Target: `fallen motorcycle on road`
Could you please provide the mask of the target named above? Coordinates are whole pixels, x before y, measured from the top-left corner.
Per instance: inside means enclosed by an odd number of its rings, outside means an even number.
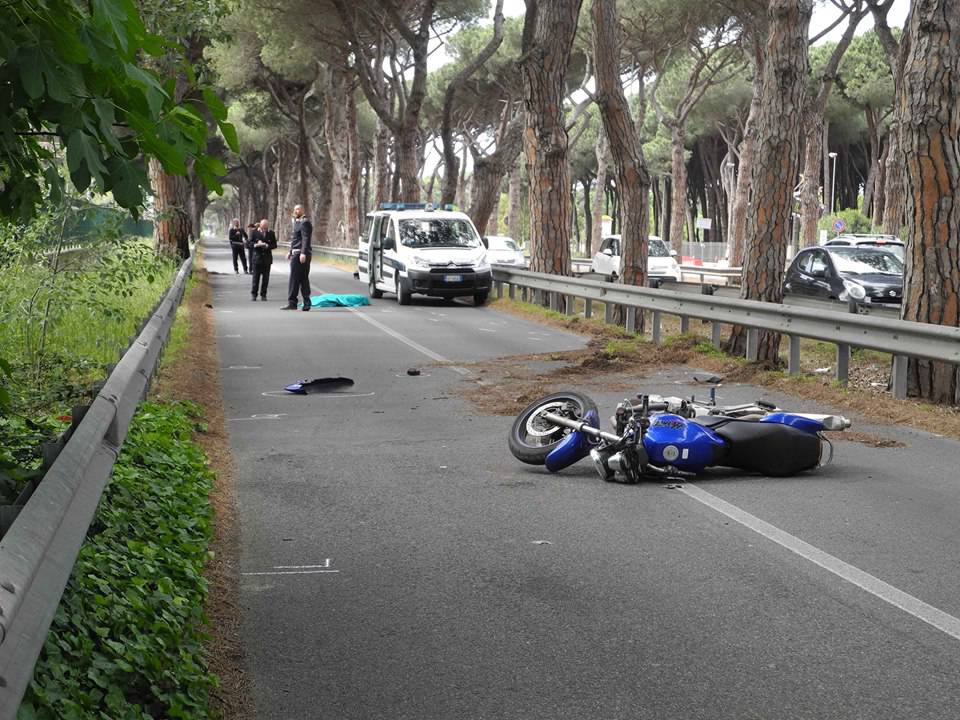
[[[644,478],[683,478],[713,467],[728,467],[769,476],[787,476],[827,465],[832,458],[832,445],[823,433],[848,429],[851,421],[842,416],[786,412],[763,400],[744,405],[716,406],[714,387],[709,402],[640,394],[636,401],[626,400],[619,403],[611,420],[614,432],[601,431],[597,406],[592,399],[578,392],[557,392],[533,402],[518,415],[510,431],[509,446],[513,456],[525,463],[544,466],[555,473],[589,456],[603,480],[635,484]]]

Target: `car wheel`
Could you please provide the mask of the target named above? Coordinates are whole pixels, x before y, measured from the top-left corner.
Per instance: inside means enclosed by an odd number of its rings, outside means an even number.
[[[396,292],[397,300],[399,305],[410,305],[412,294],[401,277],[397,277],[396,282]]]

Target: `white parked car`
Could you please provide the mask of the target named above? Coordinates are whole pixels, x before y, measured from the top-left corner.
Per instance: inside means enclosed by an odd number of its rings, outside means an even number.
[[[516,242],[512,238],[505,236],[489,235],[483,238],[483,242],[487,249],[487,258],[490,263],[508,265],[520,269],[528,269],[529,265],[522,251]]]
[[[905,259],[905,245],[898,237],[891,235],[867,234],[854,234],[842,234],[824,243],[828,247],[848,246],[861,247],[873,247],[893,253],[902,263]]]
[[[675,258],[676,254],[660,237],[649,235],[647,277],[681,282],[681,270]],[[591,271],[613,279],[618,278],[622,270],[621,241],[621,234],[605,236],[592,260]]]

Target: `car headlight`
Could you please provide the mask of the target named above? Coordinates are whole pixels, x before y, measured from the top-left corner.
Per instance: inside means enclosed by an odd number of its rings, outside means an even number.
[[[491,270],[490,262],[487,255],[485,253],[479,257],[475,263],[474,268],[476,272],[483,272]]]
[[[429,261],[422,257],[415,255],[411,257],[410,265],[416,269],[429,270],[430,266]]]
[[[863,300],[866,296],[866,291],[864,287],[858,283],[850,280],[844,280],[843,283],[846,293],[849,297],[855,300]]]

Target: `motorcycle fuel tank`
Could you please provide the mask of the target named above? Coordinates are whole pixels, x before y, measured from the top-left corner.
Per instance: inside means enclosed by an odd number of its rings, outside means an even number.
[[[557,472],[578,462],[589,455],[591,449],[595,446],[596,442],[591,436],[575,431],[568,434],[547,456],[544,463],[545,467],[551,472]],[[595,428],[599,428],[599,416],[595,410],[590,410],[583,418],[584,422]]]
[[[671,465],[682,470],[697,471],[714,464],[723,454],[726,444],[718,435],[708,428],[673,414],[661,414],[653,417],[649,427],[644,436],[643,443],[651,462],[656,465]]]

